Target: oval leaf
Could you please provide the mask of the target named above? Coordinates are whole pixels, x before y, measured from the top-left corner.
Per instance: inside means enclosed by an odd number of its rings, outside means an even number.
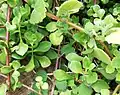
[[[60,44],[62,41],[63,40],[63,36],[61,32],[57,31],[55,32],[50,34],[49,37],[50,40],[53,45],[60,45]]]
[[[20,42],[18,46],[18,50],[17,48],[16,53],[22,56],[26,53],[28,49],[28,45],[23,43],[24,42]]]
[[[34,63],[34,57],[32,55],[32,57],[28,64],[26,65],[25,70],[27,72],[29,72],[33,70],[35,66]]]
[[[93,84],[92,87],[96,92],[99,92],[103,89],[109,89],[109,85],[103,80],[99,80]]]
[[[46,16],[46,11],[45,4],[44,0],[36,0],[35,3],[36,1],[34,8],[34,9],[31,14],[30,19],[30,23],[35,24],[43,21],[43,20]]]
[[[70,70],[75,73],[82,73],[82,67],[80,62],[78,61],[72,61],[69,65]]]
[[[51,62],[48,57],[44,56],[43,56],[39,58],[39,61],[42,67],[45,68],[51,65]]]
[[[56,79],[60,81],[65,80],[71,79],[71,76],[69,75],[64,71],[60,69],[57,69],[59,70],[54,71],[54,75]]]
[[[69,0],[65,2],[59,7],[57,14],[57,16],[60,16],[66,14],[72,14],[78,12],[81,7],[83,6],[83,4],[77,0]]]
[[[36,49],[34,49],[34,52],[46,52],[50,49],[51,45],[51,43],[47,41],[44,41],[40,42],[40,43]]]
[[[46,25],[46,29],[50,32],[52,32],[56,30],[57,29],[56,22],[51,22]]]
[[[103,50],[98,48],[94,48],[94,49],[93,53],[92,53],[94,57],[103,62],[107,64],[110,64],[111,62],[110,58]]]
[[[75,53],[69,53],[66,57],[67,60],[70,61],[81,61],[82,59],[83,58]]]

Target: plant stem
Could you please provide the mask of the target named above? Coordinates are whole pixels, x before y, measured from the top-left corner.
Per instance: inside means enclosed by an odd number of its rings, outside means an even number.
[[[65,22],[69,25],[80,31],[84,31],[84,29],[82,27],[78,26],[75,24],[71,22],[67,21],[65,21],[56,16],[52,14],[47,12],[48,13],[46,13],[48,17],[54,20]]]
[[[6,59],[6,65],[9,66],[10,59],[9,56],[9,50],[7,46],[6,49],[7,54]],[[7,22],[10,22],[11,10],[11,9],[8,5],[7,15],[6,20],[7,18]],[[9,32],[6,28],[6,42],[9,47]],[[8,75],[7,81],[6,81],[9,88],[10,88],[10,72]]]
[[[30,87],[24,84],[21,85],[26,88],[27,88],[27,89],[32,91],[33,92],[34,92],[39,95],[43,95]]]
[[[94,0],[94,6],[97,2],[97,0]]]
[[[57,70],[59,65],[60,52],[60,44],[58,47],[58,58],[56,60],[55,70]],[[56,80],[54,76],[52,88],[50,95],[54,95],[55,84],[57,84],[55,82]]]
[[[113,92],[113,94],[111,95],[116,95],[117,92],[120,88],[120,84],[118,85],[117,86]]]
[[[110,52],[108,48],[104,43],[105,42],[103,42],[99,40],[97,40],[104,48],[106,53],[107,53],[112,60],[113,57]],[[66,23],[76,29],[80,31],[84,31],[84,28],[81,27],[71,22],[67,21],[65,21]],[[63,20],[56,16],[52,14],[47,12],[48,13],[46,13],[48,17],[54,20],[61,21],[63,22],[65,20]]]
[[[5,26],[0,26],[0,28],[5,28]]]

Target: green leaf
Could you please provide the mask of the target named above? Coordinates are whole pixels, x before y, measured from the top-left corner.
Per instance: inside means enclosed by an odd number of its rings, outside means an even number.
[[[110,95],[110,91],[107,89],[101,89],[101,95]]]
[[[86,55],[83,59],[83,68],[88,69],[92,63],[88,57]]]
[[[18,46],[18,50],[17,48],[16,53],[22,56],[26,53],[28,49],[28,45],[23,43],[22,41],[21,41]]]
[[[79,9],[84,5],[82,3],[77,0],[69,0],[65,2],[59,7],[57,14],[57,16],[61,16],[65,14],[70,14],[68,15],[75,13],[79,11]]]
[[[78,61],[71,61],[68,67],[69,67],[72,72],[77,73],[82,73],[82,67],[80,62]]]
[[[91,84],[96,82],[98,80],[98,76],[96,72],[89,72],[87,76],[86,75],[86,79],[87,83]]]
[[[19,81],[18,76],[19,78],[20,74],[19,72],[15,70],[12,74],[12,78],[13,78],[15,82],[12,88],[13,88],[14,92],[16,90],[18,81]]]
[[[0,4],[4,2],[5,1],[7,0],[0,0]],[[0,95],[1,95],[1,94],[0,93]]]
[[[8,89],[6,84],[1,84],[0,87],[0,95],[6,95],[7,89]]]
[[[116,81],[120,81],[120,74],[119,71],[116,75]]]
[[[85,25],[85,30],[88,31],[92,31],[94,29],[94,25],[90,22],[87,22]],[[87,33],[85,36],[81,36],[84,37],[83,40],[87,34],[88,37]]]
[[[46,29],[50,32],[52,32],[56,30],[57,29],[56,22],[51,22],[46,25]]]
[[[66,44],[68,45],[64,45],[61,49],[61,53],[64,54],[68,54],[76,51],[75,50],[74,48],[73,48],[71,44]]]
[[[87,87],[84,83],[80,83],[82,84],[78,87],[78,90],[79,94],[77,95],[92,95],[93,90],[89,87]]]
[[[38,72],[37,70],[36,77],[39,76],[43,77],[42,78],[43,83],[44,82],[47,81],[47,76],[48,78],[46,71],[44,70],[39,70]]]
[[[109,43],[116,44],[120,44],[120,28],[113,28],[108,31],[115,31],[109,34],[109,35],[105,37],[105,40]]]
[[[60,69],[57,70],[53,72],[55,73],[53,73],[55,78],[59,81],[67,80],[73,78],[64,71]]]
[[[28,72],[32,71],[34,68],[35,67],[34,62],[34,56],[32,55],[31,59],[27,65],[25,67],[25,71]]]
[[[112,73],[116,70],[115,69],[112,64],[108,64],[106,68],[106,72],[111,74]]]
[[[6,54],[5,50],[1,50],[0,57],[0,61],[3,65],[4,64],[6,63]]]
[[[101,0],[103,4],[107,4],[109,1],[110,0]]]
[[[53,45],[60,45],[63,39],[63,36],[61,32],[57,31],[55,32],[50,34],[49,37],[50,40]]]
[[[41,88],[44,89],[48,89],[49,87],[48,83],[46,82],[44,82]]]
[[[99,80],[93,84],[92,87],[96,92],[99,92],[103,89],[109,89],[109,85],[103,80]]]
[[[38,82],[41,82],[43,78],[40,76],[38,76],[34,79]]]
[[[15,7],[19,1],[20,0],[7,0],[7,4],[8,3],[10,7]]]
[[[21,65],[18,61],[14,60],[11,64],[12,66],[15,70],[19,69]]]
[[[24,35],[25,37],[27,42],[31,44],[32,46],[37,40],[37,35],[36,34],[29,31],[27,33],[26,31]]]
[[[91,8],[93,8],[94,12],[98,12],[100,10],[100,6],[99,5],[95,5]]]
[[[39,56],[39,61],[42,67],[45,68],[51,65],[51,62],[49,58],[45,56],[41,56],[40,58]]]
[[[82,60],[82,57],[78,55],[75,53],[69,53],[66,57],[67,60],[70,61],[78,61],[78,62]]]
[[[110,74],[105,71],[105,69],[101,68],[97,70],[98,72],[102,74],[105,78],[109,80],[113,80],[115,78],[116,74],[116,72],[114,72]]]
[[[47,41],[42,41],[42,43],[41,41],[36,49],[34,49],[34,52],[47,52],[51,47],[51,43]]]
[[[107,15],[104,19],[104,23],[107,24],[111,24],[109,23],[116,24],[117,23],[116,19],[111,15]]]
[[[84,45],[88,42],[89,38],[89,37],[86,33],[82,32],[77,32],[79,33],[75,33],[73,36],[74,40],[78,42],[83,45]]]
[[[1,71],[1,73],[6,74],[10,73],[12,70],[13,69],[9,66],[4,66],[0,69]]]
[[[67,81],[56,81],[56,88],[60,91],[65,91],[67,88]]]
[[[120,68],[120,63],[119,65],[120,59],[120,57],[114,57],[112,60],[112,66],[115,68]]]
[[[54,50],[50,49],[49,51],[45,53],[46,56],[51,59],[55,59],[59,56],[58,55]]]
[[[30,19],[30,23],[35,24],[43,21],[43,20],[46,16],[46,11],[45,4],[44,0],[36,0],[35,4],[34,9],[31,14]]]
[[[107,64],[110,64],[111,62],[110,58],[103,50],[98,48],[94,48],[94,50],[92,54],[94,57],[103,62]]]
[[[105,10],[103,9],[99,9],[101,10],[98,10],[97,14],[100,19],[104,16],[105,12]]]

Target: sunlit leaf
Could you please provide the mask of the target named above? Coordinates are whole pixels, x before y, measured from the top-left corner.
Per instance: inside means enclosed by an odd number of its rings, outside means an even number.
[[[54,70],[54,75],[56,79],[60,81],[65,80],[71,79],[71,76],[64,71],[60,69],[59,69],[55,71]]]
[[[44,0],[36,0],[35,4],[34,9],[31,14],[30,19],[30,23],[35,24],[43,21],[43,20],[46,16],[46,11],[45,4]]]
[[[69,0],[65,2],[59,7],[57,14],[57,16],[60,16],[64,14],[72,14],[78,12],[79,10],[83,5],[82,3],[77,0]]]
[[[80,62],[78,61],[72,61],[69,63],[69,67],[72,72],[77,73],[82,73],[82,67]]]
[[[18,50],[17,48],[16,53],[22,56],[26,53],[28,49],[28,45],[22,42],[20,42],[18,46]]]
[[[40,58],[39,56],[39,61],[42,67],[45,68],[51,65],[51,62],[49,58],[45,56],[41,56]]]
[[[53,45],[60,45],[60,44],[62,41],[63,40],[63,36],[61,32],[57,31],[55,32],[50,34],[49,37],[50,40]]]
[[[82,60],[82,57],[75,53],[69,53],[66,57],[67,60],[70,61],[78,61],[78,62]]]

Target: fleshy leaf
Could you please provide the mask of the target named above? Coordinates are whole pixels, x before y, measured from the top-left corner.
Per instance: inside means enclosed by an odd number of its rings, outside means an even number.
[[[71,61],[69,65],[70,70],[75,73],[82,73],[82,67],[80,62],[78,61]]]
[[[50,34],[49,37],[50,40],[53,45],[60,45],[60,44],[62,41],[63,40],[63,36],[61,32],[57,31],[55,32]]]
[[[97,73],[95,72],[89,72],[89,73],[86,77],[86,79],[87,83],[91,84],[97,81],[98,77]]]
[[[78,12],[81,7],[83,6],[83,4],[77,0],[69,0],[65,2],[59,7],[57,14],[57,16],[60,16],[66,14],[72,14]]]
[[[44,0],[36,0],[35,3],[36,1],[34,8],[34,9],[31,14],[30,19],[30,23],[35,24],[43,21],[43,20],[46,16],[46,11],[45,4]]]
[[[1,69],[0,67],[1,73],[6,74],[10,73],[12,70],[13,69],[9,66],[3,66]]]
[[[92,53],[94,57],[103,62],[107,64],[110,64],[111,62],[110,58],[103,50],[98,48],[94,48],[94,49],[93,53]]]
[[[1,84],[0,87],[0,95],[6,95],[7,89],[7,85],[3,84]]]
[[[66,57],[67,60],[70,61],[78,61],[78,62],[82,60],[82,57],[78,55],[75,53],[69,53]]]
[[[46,25],[46,29],[50,32],[52,32],[56,30],[57,29],[56,22],[51,22]]]
[[[42,67],[45,68],[51,65],[51,62],[49,58],[45,56],[41,56],[43,57],[39,57],[39,61]]]
[[[50,48],[51,47],[51,43],[47,41],[42,41],[42,43],[41,41],[36,49],[34,49],[34,52],[47,52]]]
[[[24,43],[21,41],[18,46],[18,50],[17,48],[16,53],[22,56],[26,53],[28,49],[28,45]]]
[[[71,79],[71,76],[69,75],[64,71],[60,69],[59,69],[55,71],[54,70],[54,75],[57,80],[59,81]]]
[[[96,92],[99,92],[103,89],[109,89],[109,85],[103,80],[99,80],[93,84],[92,87]]]
[[[26,64],[25,71],[28,72],[29,72],[33,70],[35,66],[34,63],[34,56],[32,56],[31,59],[27,65]]]

